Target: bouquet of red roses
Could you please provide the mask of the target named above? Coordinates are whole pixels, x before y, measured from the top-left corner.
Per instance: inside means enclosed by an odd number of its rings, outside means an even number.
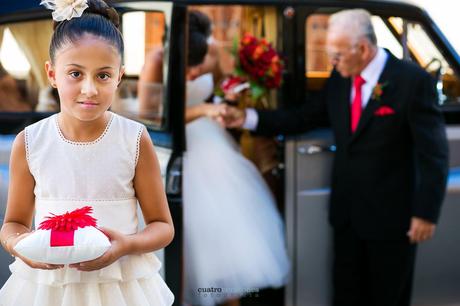
[[[221,90],[225,93],[230,91],[237,92],[249,87],[252,100],[257,100],[266,93],[268,89],[279,88],[281,84],[282,77],[283,63],[279,55],[272,45],[263,38],[259,39],[247,33],[242,38],[239,45],[235,44],[233,52],[236,59],[235,75],[228,78],[221,85]]]

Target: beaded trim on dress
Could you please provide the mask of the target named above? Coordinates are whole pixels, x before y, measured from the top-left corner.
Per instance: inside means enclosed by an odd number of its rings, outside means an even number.
[[[87,142],[80,142],[68,140],[63,134],[59,126],[58,117],[58,115],[55,115],[54,119],[57,131],[61,139],[66,142],[75,145],[91,145],[96,143],[100,141],[107,133],[110,127],[112,122],[115,115],[114,113],[108,112],[110,113],[110,117],[102,134],[95,139],[95,140]]]

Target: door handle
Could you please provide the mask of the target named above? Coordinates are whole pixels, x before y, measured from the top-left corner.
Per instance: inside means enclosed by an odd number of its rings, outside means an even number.
[[[336,150],[336,146],[334,145],[327,145],[329,146],[319,145],[310,144],[308,145],[301,146],[297,148],[297,152],[302,155],[311,155],[326,152],[335,152]]]
[[[173,161],[167,172],[165,189],[167,194],[170,195],[174,195],[176,196],[181,194],[182,188],[182,158],[180,157],[176,157]]]

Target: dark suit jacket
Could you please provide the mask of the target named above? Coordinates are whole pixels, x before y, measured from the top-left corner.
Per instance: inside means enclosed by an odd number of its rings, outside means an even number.
[[[379,79],[379,84],[386,84],[379,99],[370,99],[363,113],[355,133],[350,133],[350,102],[351,80],[333,71],[322,93],[321,98],[298,109],[259,112],[259,122],[256,132],[263,134],[290,133],[305,131],[319,124],[324,116],[328,117],[334,133],[337,149],[333,166],[329,216],[331,224],[336,228],[351,225],[360,236],[366,239],[397,239],[406,237],[412,215],[434,222],[437,221],[445,191],[448,169],[448,148],[442,115],[437,106],[437,95],[432,77],[423,70],[414,64],[402,61],[389,54],[387,62]],[[394,114],[379,116],[374,113],[382,106],[386,106],[394,110]]]

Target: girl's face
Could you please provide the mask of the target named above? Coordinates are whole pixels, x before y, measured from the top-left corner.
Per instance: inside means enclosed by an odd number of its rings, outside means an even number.
[[[110,106],[113,100],[115,92],[125,69],[121,65],[121,57],[118,51],[109,43],[103,39],[89,34],[85,34],[79,39],[77,43],[71,43],[60,48],[56,53],[54,63],[47,62],[45,66],[48,77],[52,85],[58,89],[62,112],[82,121],[91,121],[101,117]]]

